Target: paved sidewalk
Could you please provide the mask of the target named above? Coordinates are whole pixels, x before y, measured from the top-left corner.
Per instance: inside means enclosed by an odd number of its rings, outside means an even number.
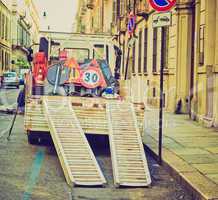
[[[188,115],[177,115],[169,113],[164,113],[164,130],[163,128],[164,135],[163,142],[164,146],[163,151],[163,156],[164,164],[177,179],[179,181],[193,193],[193,199],[218,199],[218,130],[204,128],[196,122],[189,120]],[[143,138],[145,144],[157,155],[158,150],[157,142],[158,134],[158,110],[152,110],[150,111],[145,111],[145,134]]]

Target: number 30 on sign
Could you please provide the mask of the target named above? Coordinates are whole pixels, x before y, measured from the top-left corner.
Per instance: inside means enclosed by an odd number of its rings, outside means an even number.
[[[97,70],[93,68],[94,69],[89,69],[83,72],[81,78],[81,83],[84,87],[92,89],[92,88],[96,88],[96,87],[100,86],[101,82],[101,77],[98,70]]]

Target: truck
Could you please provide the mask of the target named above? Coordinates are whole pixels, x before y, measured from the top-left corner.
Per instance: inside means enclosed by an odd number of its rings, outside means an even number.
[[[136,105],[124,99],[120,95],[119,81],[113,75],[113,70],[115,63],[115,55],[110,36],[98,35],[82,35],[74,34],[67,37],[59,38],[53,37],[52,40],[59,40],[56,54],[51,46],[48,51],[42,51],[42,47],[34,56],[32,69],[26,77],[25,93],[26,93],[24,124],[28,139],[29,144],[46,144],[53,143],[60,161],[66,179],[69,185],[78,186],[102,186],[106,184],[106,180],[87,140],[86,135],[93,135],[91,136],[103,135],[109,137],[114,177],[114,182],[116,186],[142,187],[150,185],[151,181],[140,133],[143,131],[143,121],[144,119],[143,106]],[[48,52],[51,52],[51,56],[48,60]]]

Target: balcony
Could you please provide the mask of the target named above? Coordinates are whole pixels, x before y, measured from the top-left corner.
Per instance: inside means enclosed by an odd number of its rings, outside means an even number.
[[[29,42],[24,40],[25,39],[19,38],[21,39],[12,39],[12,50],[19,49],[26,53],[28,53],[27,49],[30,44]]]

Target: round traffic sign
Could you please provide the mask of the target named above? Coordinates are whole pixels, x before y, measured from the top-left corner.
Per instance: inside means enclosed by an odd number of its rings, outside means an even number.
[[[94,68],[90,67],[90,68],[82,73],[81,78],[81,84],[85,87],[91,89],[95,88],[99,86],[100,86],[102,79],[101,81],[101,76],[98,70]]]
[[[176,0],[149,0],[150,3],[153,8],[157,11],[163,12],[164,11],[168,11],[176,4]]]
[[[132,13],[130,13],[129,18],[128,25],[127,29],[128,27],[128,33],[131,34],[133,33],[135,28],[136,22],[136,16]]]

